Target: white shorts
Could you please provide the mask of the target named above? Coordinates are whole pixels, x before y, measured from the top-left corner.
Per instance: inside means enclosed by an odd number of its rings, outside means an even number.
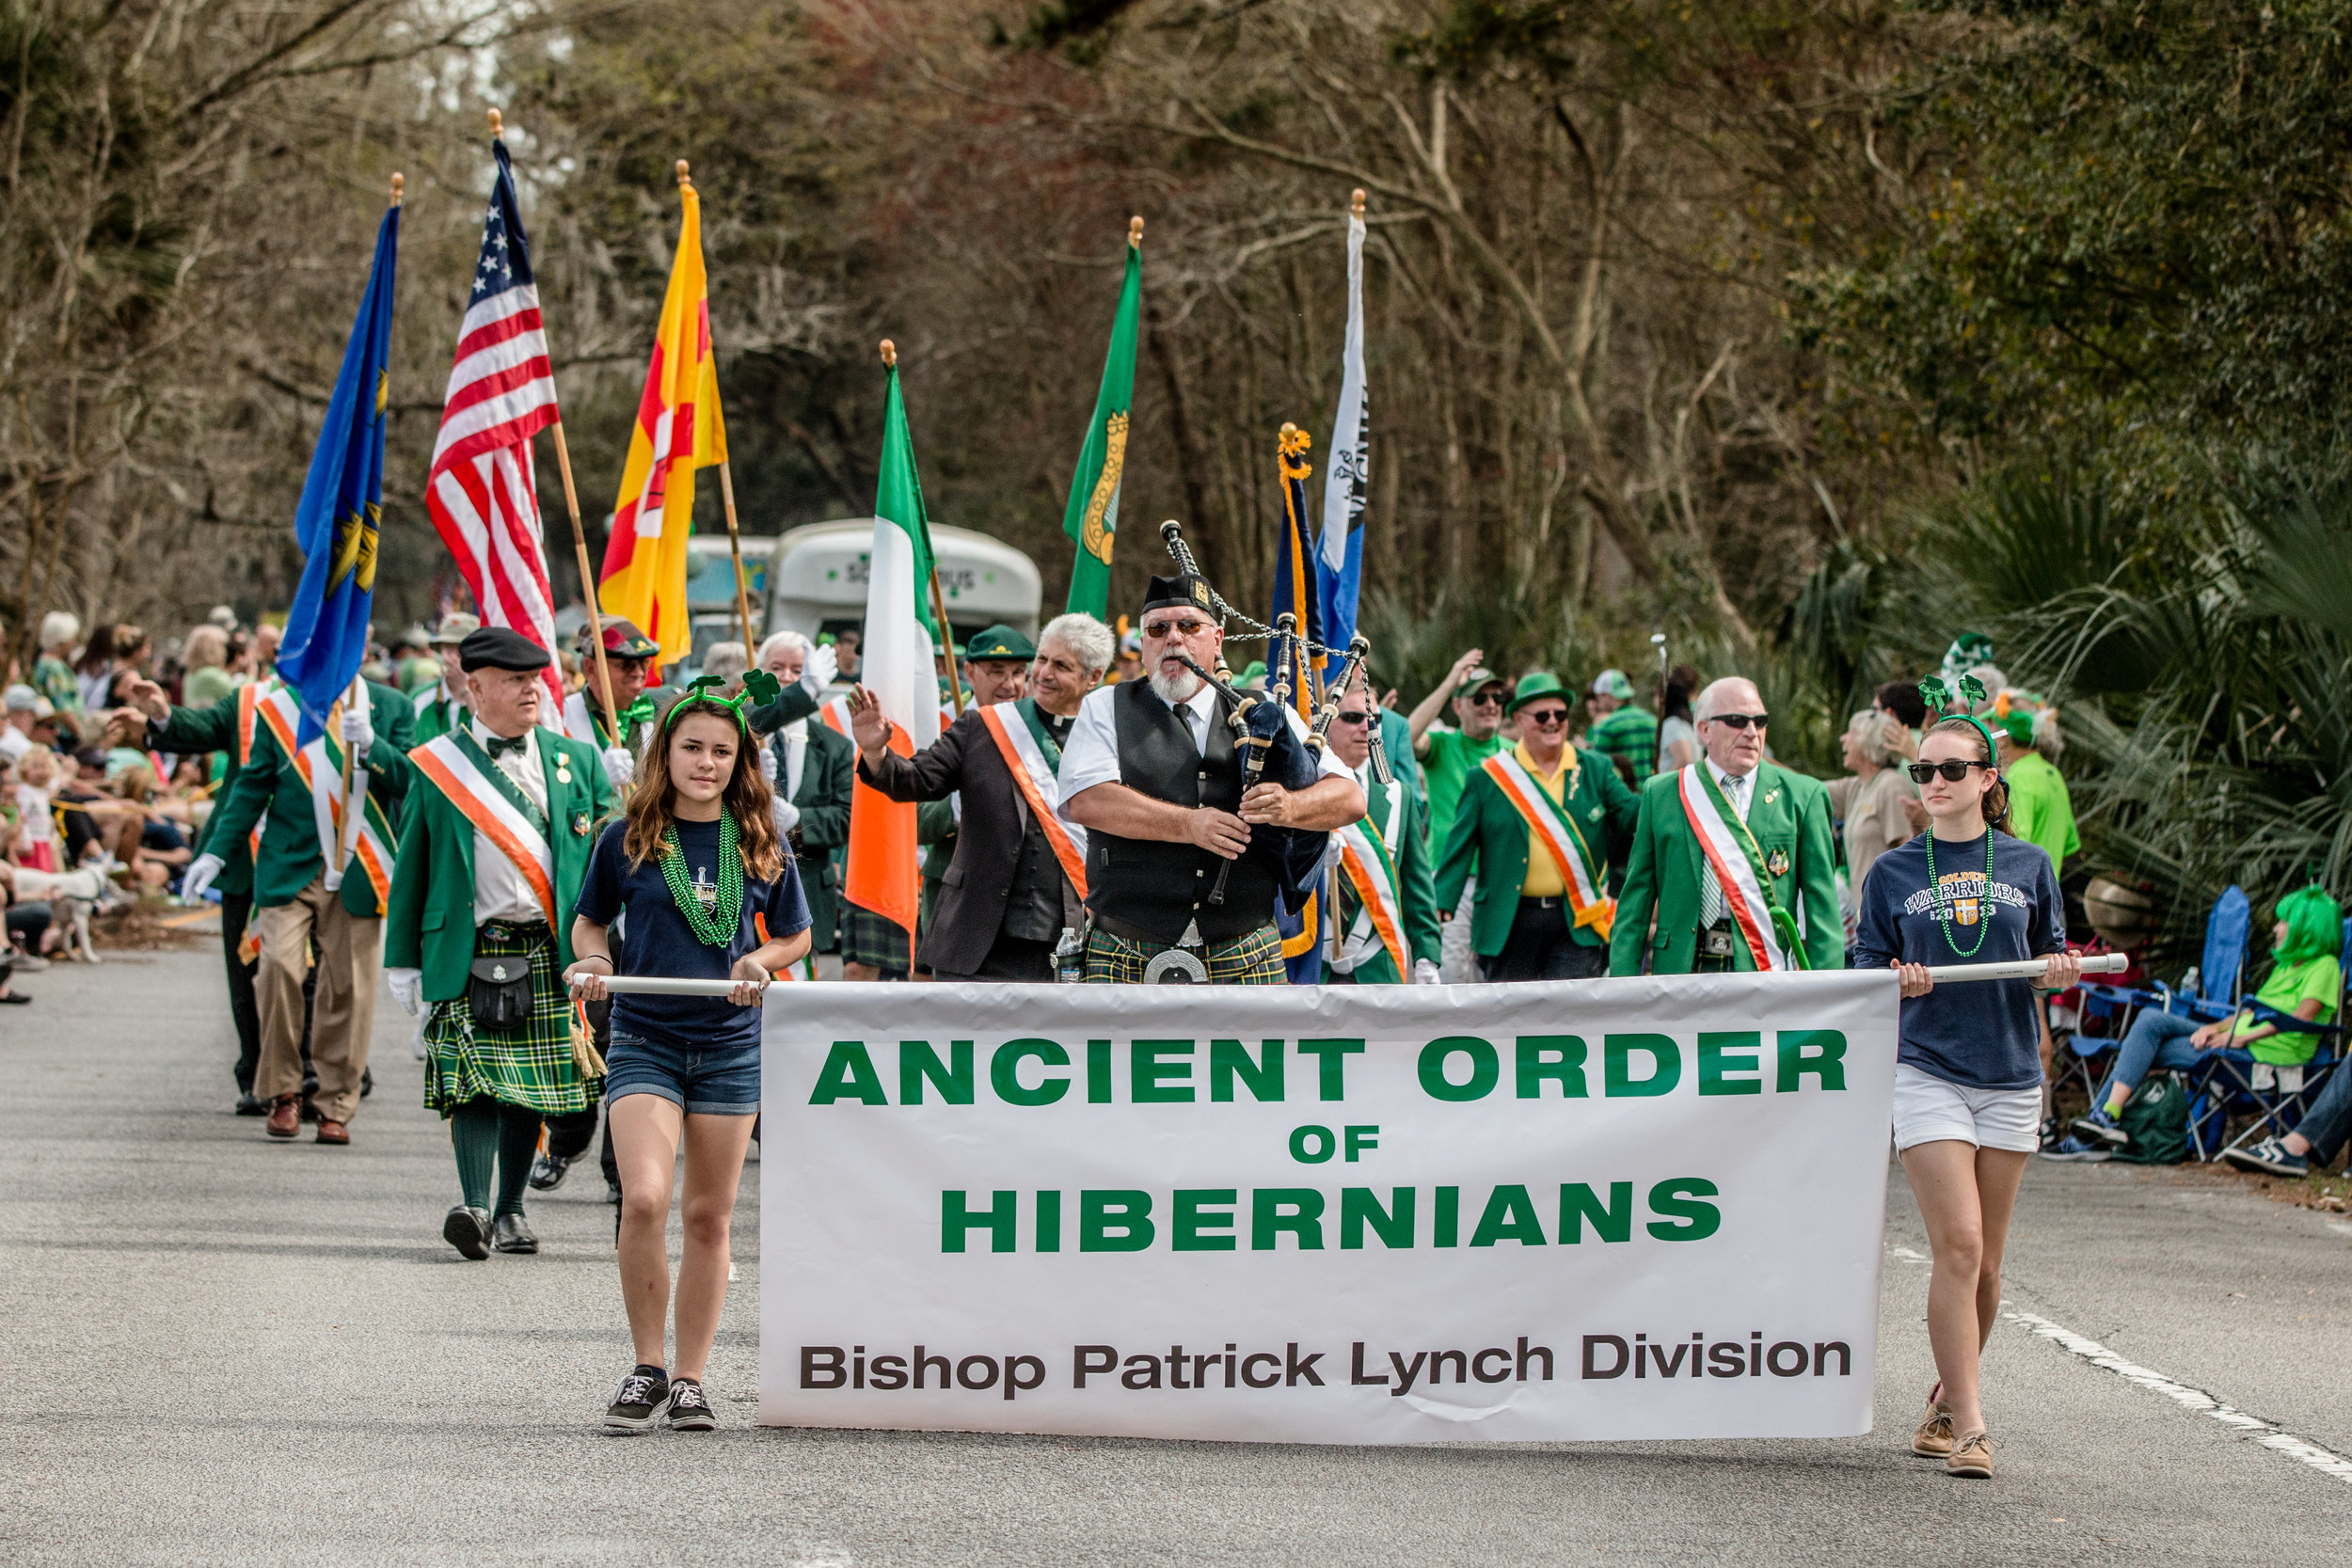
[[[1942,1140],[1963,1141],[1982,1148],[2029,1153],[2039,1148],[2043,1093],[2041,1085],[2023,1089],[1986,1089],[1953,1084],[1927,1073],[1906,1062],[1896,1064],[1893,1091],[1893,1127],[1898,1153],[1920,1144]]]

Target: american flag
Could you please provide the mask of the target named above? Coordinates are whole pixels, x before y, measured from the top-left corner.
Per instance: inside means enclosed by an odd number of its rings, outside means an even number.
[[[508,155],[502,140],[493,140],[497,170],[469,306],[462,325],[426,488],[427,510],[471,592],[485,625],[511,627],[554,653],[555,643],[551,600],[533,473],[532,436],[559,419],[542,318]],[[547,722],[559,723],[563,695],[555,666],[547,673],[554,705]]]

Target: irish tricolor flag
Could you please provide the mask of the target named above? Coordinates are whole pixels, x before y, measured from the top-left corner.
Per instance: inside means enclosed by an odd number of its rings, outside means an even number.
[[[939,734],[939,699],[928,595],[934,560],[899,384],[894,346],[885,340],[886,390],[885,420],[870,557],[861,677],[892,724],[891,748],[907,755],[930,744]],[[849,900],[914,930],[918,913],[919,871],[916,854],[916,806],[890,800],[860,781],[854,784],[844,892]]]

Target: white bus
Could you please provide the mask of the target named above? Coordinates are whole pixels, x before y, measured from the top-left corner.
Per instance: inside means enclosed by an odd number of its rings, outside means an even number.
[[[793,529],[776,541],[768,563],[765,632],[794,629],[812,639],[863,629],[873,525],[872,518],[840,520]],[[930,531],[949,622],[958,643],[992,625],[1004,624],[1034,639],[1040,623],[1042,580],[1028,556],[983,533],[934,524]]]

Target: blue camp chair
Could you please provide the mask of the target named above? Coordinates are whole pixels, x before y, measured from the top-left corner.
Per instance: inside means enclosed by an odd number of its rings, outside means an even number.
[[[2211,1059],[2201,1064],[2191,1081],[2190,1129],[2193,1148],[2201,1161],[2217,1158],[2224,1148],[2238,1148],[2263,1137],[2293,1131],[2332,1072],[2341,1069],[2344,1062],[2345,994],[2340,991],[2332,1022],[2318,1024],[2261,1003],[2249,1004],[2256,1022],[2270,1024],[2281,1032],[2318,1036],[2316,1053],[2301,1067],[2300,1086],[2292,1092],[2282,1089],[2262,1090],[2252,1086],[2257,1061],[2249,1051],[2231,1046],[2206,1053]],[[2347,976],[2352,976],[2352,918],[2345,919],[2339,962]],[[2231,1115],[2249,1112],[2249,1120],[2235,1137],[2223,1144]]]
[[[2084,1015],[2114,1020],[2106,1037],[2090,1037],[2076,1030],[2058,1049],[2054,1059],[2057,1087],[2078,1084],[2088,1100],[2095,1105],[2116,1051],[2137,1012],[2146,1006],[2211,1022],[2234,1013],[2251,922],[2251,902],[2241,887],[2233,884],[2217,898],[2209,913],[2196,989],[2176,990],[2159,983],[2149,989],[2082,982],[2079,989]]]

